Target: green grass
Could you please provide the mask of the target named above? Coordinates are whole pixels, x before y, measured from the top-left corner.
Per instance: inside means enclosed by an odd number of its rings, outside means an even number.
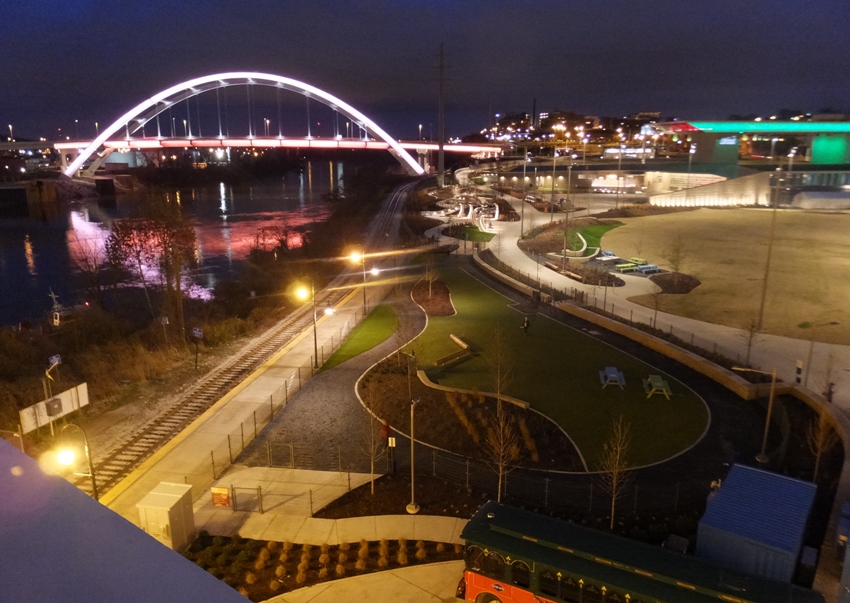
[[[489,233],[481,231],[480,229],[474,226],[468,226],[461,229],[452,236],[459,240],[464,240],[479,242],[489,242],[495,235],[495,233]]]
[[[376,346],[392,336],[398,327],[398,318],[394,309],[389,305],[381,304],[374,309],[363,322],[358,325],[337,351],[333,353],[321,367],[320,372],[334,367]]]
[[[507,299],[460,270],[451,269],[442,271],[441,278],[450,288],[457,315],[450,317],[432,317],[425,332],[413,343],[418,363],[438,384],[492,392],[484,353],[492,346],[497,329],[503,333],[515,364],[512,382],[506,393],[529,402],[532,407],[553,419],[571,436],[591,468],[595,466],[615,420],[620,414],[631,425],[632,443],[629,457],[631,465],[645,465],[667,459],[693,444],[704,433],[709,417],[706,405],[696,394],[668,375],[638,359],[541,315],[532,316],[528,337],[520,329],[522,315],[510,307]],[[453,333],[470,344],[476,353],[470,360],[445,370],[434,369],[434,361],[457,350],[457,345],[448,338]],[[647,399],[640,380],[650,374],[661,374],[670,384],[673,394],[670,401],[659,395]],[[623,391],[612,385],[602,390],[597,373],[606,366],[615,366],[625,373],[627,384]]]
[[[594,225],[586,227],[581,230],[581,234],[587,242],[588,247],[601,247],[601,240],[604,234],[615,228],[624,225],[622,224],[614,224],[612,225]]]

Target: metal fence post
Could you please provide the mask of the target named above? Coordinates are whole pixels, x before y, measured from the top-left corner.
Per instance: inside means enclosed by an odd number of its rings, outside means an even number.
[[[309,490],[309,497],[310,513],[310,517],[314,516],[313,515],[313,507],[312,490]]]
[[[289,445],[290,451],[290,461],[291,469],[295,469],[294,450],[294,443],[290,443]]]
[[[214,451],[212,450],[210,451],[211,457],[212,468],[213,480],[217,479],[215,466]]]
[[[241,448],[243,451],[245,447],[244,438],[244,423],[240,421],[240,430],[241,444]]]
[[[236,496],[236,492],[234,487],[231,483],[230,487],[231,497],[231,507],[233,511],[238,511],[238,508]]]
[[[258,486],[257,488],[258,498],[258,503],[260,515],[264,513],[262,495],[262,486]]]
[[[228,448],[230,463],[232,463],[233,462],[232,451],[230,436],[230,434],[227,435]]]
[[[299,365],[298,370],[298,389],[300,390],[302,386],[301,383],[301,368]]]
[[[273,395],[274,394],[270,394],[270,422],[274,415]]]

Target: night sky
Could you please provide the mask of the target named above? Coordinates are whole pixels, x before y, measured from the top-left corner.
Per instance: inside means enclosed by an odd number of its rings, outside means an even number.
[[[769,115],[783,107],[815,112],[827,106],[850,112],[850,8],[847,0],[550,0],[347,0],[274,1],[44,0],[18,2],[3,0],[0,10],[0,124],[13,124],[16,138],[54,137],[58,128],[74,137],[74,120],[78,118],[80,137],[93,136],[95,120],[103,127],[132,106],[163,89],[192,77],[230,70],[262,71],[299,79],[335,94],[370,116],[396,138],[416,138],[419,123],[437,133],[437,52],[443,41],[447,64],[446,107],[448,135],[464,135],[487,126],[489,113],[531,111],[534,97],[539,110],[563,109],[591,115],[622,115],[646,109],[681,118],[727,118],[731,113]]]

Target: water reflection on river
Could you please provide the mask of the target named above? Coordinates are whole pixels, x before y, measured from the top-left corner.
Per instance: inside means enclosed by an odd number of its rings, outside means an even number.
[[[290,174],[281,180],[241,186],[219,185],[161,192],[178,201],[195,228],[200,266],[193,273],[194,295],[205,296],[223,276],[233,273],[255,244],[258,233],[265,229],[285,225],[289,232],[288,243],[291,248],[301,245],[301,233],[313,223],[325,220],[330,208],[324,196],[332,187],[342,189],[343,163],[311,162],[302,174]],[[75,262],[92,255],[101,256],[105,239],[114,220],[137,214],[137,208],[152,192],[146,191],[141,193],[119,194],[114,203],[95,200],[60,204],[57,211],[30,211],[30,218],[0,218],[0,324],[15,324],[22,320],[40,320],[52,303],[48,296],[51,289],[59,295],[61,303],[68,305],[82,301],[85,293],[73,290],[72,268]]]

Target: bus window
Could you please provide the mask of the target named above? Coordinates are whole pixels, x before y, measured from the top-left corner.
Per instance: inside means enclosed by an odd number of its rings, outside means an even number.
[[[582,603],[602,603],[602,593],[599,588],[598,588],[592,584],[589,584],[584,587],[583,591]]]
[[[487,555],[484,566],[484,573],[495,579],[502,580],[504,579],[504,569],[505,563],[503,558],[498,552],[492,552]]]
[[[473,545],[468,547],[465,552],[465,560],[467,569],[475,571],[481,571],[485,556],[481,548],[477,546]]]
[[[580,587],[576,582],[569,578],[562,578],[560,585],[560,598],[568,603],[580,603]]]
[[[522,588],[528,588],[530,585],[530,569],[528,565],[522,561],[513,561],[511,568],[511,580],[513,584]]]
[[[551,570],[542,570],[538,577],[539,589],[541,593],[550,597],[556,597],[558,594],[558,578]]]

